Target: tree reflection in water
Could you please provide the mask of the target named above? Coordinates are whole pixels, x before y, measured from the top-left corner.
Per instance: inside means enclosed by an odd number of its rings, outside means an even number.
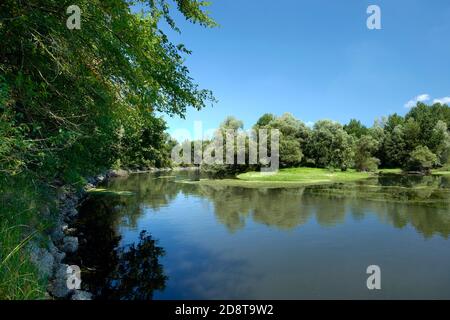
[[[348,215],[359,221],[370,215],[375,215],[383,222],[398,228],[404,228],[409,225],[425,238],[437,235],[447,239],[450,235],[450,177],[436,176],[425,177],[415,176],[382,176],[355,183],[322,185],[307,187],[278,189],[260,188],[256,189],[187,183],[178,180],[198,180],[198,175],[186,173],[179,177],[166,173],[158,175],[153,174],[133,175],[126,179],[118,179],[111,182],[106,188],[115,191],[131,191],[133,196],[113,195],[96,195],[87,200],[80,211],[80,218],[76,227],[84,236],[86,243],[81,242],[79,255],[73,258],[75,264],[82,266],[82,280],[86,288],[102,299],[152,299],[155,291],[164,290],[167,280],[159,259],[165,252],[148,233],[142,232],[136,243],[125,247],[120,242],[119,227],[137,228],[139,219],[146,211],[156,212],[176,201],[185,202],[184,197],[206,200],[212,207],[212,212],[220,223],[225,226],[230,233],[236,233],[243,228],[250,219],[257,223],[280,229],[293,229],[306,224],[310,219],[314,219],[321,227],[332,227],[345,222]]]
[[[221,185],[206,185],[191,183],[180,183],[176,180],[198,180],[198,172],[184,172],[182,173],[133,175],[126,179],[115,180],[107,187],[113,190],[125,190],[135,192],[135,196],[129,198],[125,204],[126,210],[123,214],[132,226],[142,213],[142,205],[157,212],[161,208],[169,205],[179,194],[206,199],[214,206],[214,213],[219,221],[232,233],[245,227],[246,220],[250,218],[256,222],[282,229],[291,229],[304,224],[313,216],[321,226],[332,226],[344,222],[346,216],[349,212],[355,219],[362,219],[369,213],[374,213],[382,220],[398,228],[402,228],[410,224],[425,237],[438,234],[446,238],[450,235],[450,222],[448,216],[450,205],[450,177],[446,176],[383,175],[354,183],[320,185],[307,187],[280,189],[228,187]]]
[[[117,227],[123,220],[124,209],[129,201],[128,197],[105,197],[101,196],[88,199],[82,206],[79,219],[76,226],[80,233],[82,239],[87,240],[81,242],[77,256],[70,257],[70,263],[80,265],[82,269],[82,287],[93,293],[97,299],[146,300],[152,300],[155,290],[164,290],[167,279],[159,260],[165,253],[163,248],[157,246],[157,242],[146,231],[142,231],[137,242],[126,246],[120,246],[121,237],[117,235]],[[135,212],[131,211],[131,220],[135,219]]]
[[[159,262],[159,257],[164,256],[164,249],[156,245],[156,241],[152,239],[151,235],[148,235],[146,231],[141,231],[139,238],[139,242],[135,245],[134,243],[126,248],[120,248],[116,250],[118,264],[112,272],[109,278],[109,285],[104,289],[103,296],[109,299],[136,300],[151,300],[155,290],[164,290],[167,278],[164,274],[162,265]]]

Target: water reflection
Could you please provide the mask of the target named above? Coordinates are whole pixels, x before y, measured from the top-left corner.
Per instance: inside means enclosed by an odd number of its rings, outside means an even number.
[[[87,285],[86,289],[93,293],[99,299],[145,300],[151,300],[155,290],[163,290],[167,279],[159,260],[165,253],[163,248],[157,246],[156,241],[145,230],[141,231],[136,242],[125,246],[120,246],[121,235],[116,231],[120,223],[135,225],[136,221],[136,210],[127,211],[129,202],[126,198],[114,197],[97,197],[86,200],[82,208],[81,216],[76,226],[80,232],[80,236],[83,240],[76,257],[71,257],[71,262],[82,266],[83,285]],[[126,211],[128,215],[123,215]]]
[[[352,288],[346,284],[338,283],[344,276],[323,280],[331,271],[325,268],[331,263],[339,262],[346,267],[347,277],[352,279],[372,261],[371,252],[377,254],[378,260],[399,270],[410,265],[406,260],[394,263],[393,258],[401,252],[405,257],[412,254],[411,242],[417,246],[417,265],[426,263],[428,258],[440,261],[443,268],[450,263],[443,255],[447,249],[437,242],[431,251],[418,239],[430,239],[437,235],[442,242],[449,238],[450,230],[450,189],[449,177],[441,176],[420,177],[383,176],[350,184],[338,184],[296,188],[256,189],[184,183],[185,179],[198,180],[198,174],[194,172],[166,174],[141,174],[115,180],[106,187],[112,190],[133,192],[132,196],[112,195],[92,196],[83,206],[78,226],[87,240],[81,247],[76,263],[83,265],[83,280],[98,297],[109,299],[152,299],[155,294],[165,292],[167,298],[236,298],[251,297],[270,298],[276,287],[283,298],[322,297],[310,295],[314,287],[336,282],[335,286],[329,290],[331,297],[348,297],[341,294],[341,287]],[[165,250],[143,229],[158,233],[157,238],[164,237],[164,246],[170,256],[164,270],[160,261],[164,259]],[[399,232],[393,232],[393,227],[408,231],[408,240]],[[167,289],[167,272],[173,288]],[[167,216],[165,221],[152,218]],[[360,288],[354,287],[354,291],[361,295]],[[406,281],[398,286],[408,286]],[[213,215],[216,223],[209,220]],[[176,238],[180,232],[182,239]],[[448,293],[447,286],[443,292]]]
[[[438,234],[446,238],[450,235],[450,216],[448,212],[450,201],[449,176],[408,176],[386,175],[351,184],[339,184],[283,189],[251,189],[247,188],[176,183],[179,178],[197,178],[197,174],[194,172],[175,175],[135,175],[127,179],[116,180],[108,187],[115,190],[135,191],[135,196],[121,199],[126,203],[122,216],[128,217],[130,225],[135,225],[135,220],[142,212],[143,205],[156,211],[168,205],[180,194],[208,199],[213,206],[216,217],[231,233],[245,227],[246,220],[250,218],[259,223],[282,229],[292,229],[305,223],[313,217],[323,226],[334,226],[345,221],[347,211],[356,219],[363,219],[367,213],[376,214],[381,220],[391,224],[397,228],[402,228],[409,224],[415,227],[417,231],[427,237]]]

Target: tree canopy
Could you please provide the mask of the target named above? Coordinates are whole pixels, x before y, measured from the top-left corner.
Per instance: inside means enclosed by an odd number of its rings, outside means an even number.
[[[69,1],[41,0],[19,1],[7,0],[0,3],[0,37],[2,44],[0,51],[0,133],[2,144],[0,148],[0,171],[17,172],[25,168],[51,175],[61,172],[94,170],[99,167],[109,167],[118,161],[121,166],[137,161],[150,165],[161,165],[167,156],[162,145],[167,141],[164,122],[156,116],[155,111],[183,117],[188,107],[201,109],[215,100],[209,90],[201,89],[192,79],[184,63],[184,56],[190,52],[181,44],[173,44],[159,27],[160,19],[165,19],[173,29],[179,31],[171,17],[169,2],[164,0],[136,1],[118,0],[114,1],[82,0],[76,3],[81,9],[81,29],[69,30],[66,25],[67,15],[66,8],[73,3]],[[209,3],[192,0],[176,0],[177,9],[191,22],[210,27],[216,25],[203,8]],[[140,148],[145,149],[139,156],[129,156]],[[134,14],[132,7],[141,8],[140,12]]]

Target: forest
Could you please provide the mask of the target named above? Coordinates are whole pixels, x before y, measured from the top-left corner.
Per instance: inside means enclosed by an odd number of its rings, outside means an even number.
[[[337,122],[329,120],[321,120],[309,126],[289,113],[278,116],[271,114],[263,114],[252,127],[255,132],[259,129],[277,129],[279,133],[279,160],[281,168],[311,167],[345,171],[351,168],[361,172],[376,172],[380,168],[396,169],[400,168],[405,172],[425,174],[430,173],[432,168],[448,168],[450,152],[450,138],[448,126],[450,125],[450,107],[437,103],[430,106],[420,102],[404,116],[393,114],[376,120],[371,127],[364,126],[358,119],[352,119],[346,124],[342,125]],[[223,164],[201,165],[203,170],[221,175],[231,174],[260,169],[261,165]],[[244,131],[243,122],[231,116],[222,122],[218,130],[224,137],[227,130],[232,130],[243,135]],[[208,152],[208,145],[215,141],[211,139],[202,142],[202,153]],[[248,137],[246,143],[250,143]],[[184,143],[196,143],[188,141]],[[248,151],[246,156],[248,160]]]

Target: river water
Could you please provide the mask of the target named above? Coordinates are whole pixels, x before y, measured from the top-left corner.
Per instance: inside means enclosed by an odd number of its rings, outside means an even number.
[[[354,183],[276,189],[264,188],[255,189],[197,184],[198,174],[192,172],[136,174],[110,182],[106,187],[110,192],[90,195],[80,209],[80,218],[76,225],[83,239],[78,256],[72,258],[82,269],[83,286],[104,299],[364,299],[450,299],[450,177],[441,176],[419,177],[381,176]],[[381,290],[369,290],[366,283],[369,276],[366,272],[369,265],[380,266]]]

